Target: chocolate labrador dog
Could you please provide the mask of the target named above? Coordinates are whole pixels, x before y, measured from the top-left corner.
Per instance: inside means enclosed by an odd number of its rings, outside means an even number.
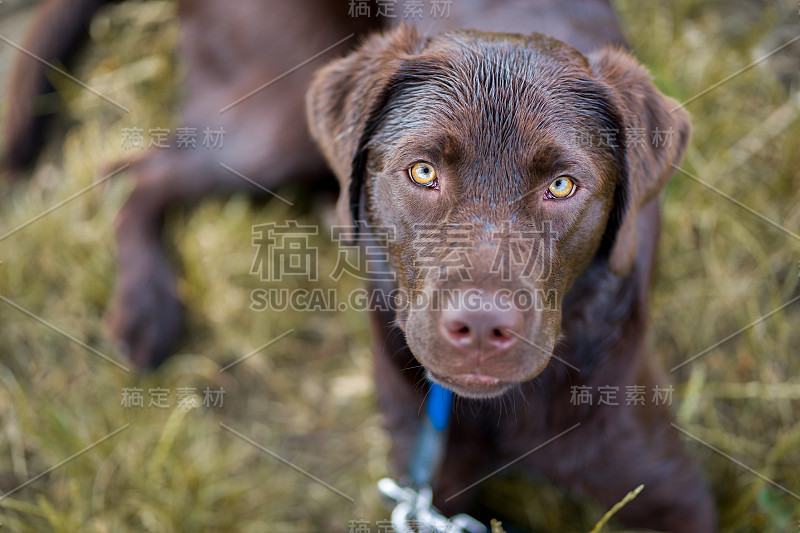
[[[174,348],[181,320],[181,306],[161,242],[163,215],[171,206],[192,202],[211,192],[271,188],[289,181],[324,179],[326,160],[341,183],[340,211],[346,222],[393,228],[393,239],[374,243],[387,248],[386,270],[396,281],[371,282],[374,292],[389,295],[401,289],[409,305],[371,310],[379,401],[393,439],[393,456],[399,469],[407,464],[429,378],[459,395],[442,467],[434,487],[435,503],[449,514],[467,507],[475,490],[463,492],[484,474],[511,462],[611,506],[641,483],[646,489],[618,514],[629,526],[692,533],[715,531],[713,499],[671,425],[669,410],[653,391],[664,385],[646,346],[647,298],[659,230],[658,194],[686,149],[690,127],[685,112],[654,88],[646,72],[629,53],[607,0],[539,1],[382,2],[383,16],[354,9],[356,2],[312,0],[303,3],[245,0],[231,4],[208,1],[180,1],[181,49],[187,72],[183,125],[226,129],[225,149],[216,151],[157,150],[133,161],[129,172],[137,185],[118,217],[119,278],[111,315],[111,328],[132,361],[141,367],[158,365]],[[6,125],[6,164],[17,167],[32,157],[40,126],[32,110],[36,94],[46,88],[44,64],[22,55],[13,78],[9,119]],[[43,6],[26,48],[45,60],[62,59],[101,0],[54,0]],[[355,50],[311,75],[323,63],[319,51],[368,30],[373,32]],[[320,155],[303,125],[303,95],[309,86],[306,109],[311,132],[322,151]],[[610,400],[607,391],[638,392],[633,401]],[[280,79],[265,91],[265,81]]]
[[[369,227],[393,229],[393,239],[375,243],[388,249],[386,270],[395,273],[396,283],[373,283],[373,289],[387,294],[397,288],[412,301],[397,312],[372,311],[378,394],[392,435],[397,466],[407,465],[424,389],[416,381],[415,360],[422,364],[428,378],[467,398],[503,398],[504,402],[485,402],[480,410],[464,401],[450,430],[442,471],[434,489],[439,505],[452,512],[467,504],[469,492],[450,499],[485,474],[512,462],[611,505],[641,483],[645,491],[618,514],[627,525],[664,531],[707,532],[716,530],[712,498],[670,424],[670,414],[662,402],[603,401],[605,391],[655,391],[662,379],[645,349],[647,297],[659,230],[658,194],[683,156],[690,132],[688,117],[676,103],[659,93],[635,58],[615,44],[622,41],[607,3],[508,6],[504,16],[482,18],[490,3],[471,2],[448,25],[495,30],[526,29],[524,34],[461,30],[437,33],[439,26],[423,32],[404,26],[370,37],[359,49],[318,71],[307,96],[310,129],[341,184],[340,214],[351,223],[363,219]],[[555,32],[561,40],[530,31]],[[591,52],[585,54],[564,42],[574,43]],[[502,416],[503,405],[517,416]]]

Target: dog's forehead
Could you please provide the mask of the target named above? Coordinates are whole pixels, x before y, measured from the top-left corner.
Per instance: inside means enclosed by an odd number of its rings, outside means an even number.
[[[460,59],[468,62],[498,60],[502,61],[517,60],[542,64],[547,63],[554,64],[558,63],[585,71],[589,68],[588,61],[579,51],[563,42],[543,34],[537,33],[526,35],[506,33],[492,33],[469,30],[463,30],[439,34],[426,40],[421,54],[433,56],[443,56],[456,60]]]
[[[562,42],[541,34],[523,35],[462,31],[442,34],[429,40],[417,59],[423,68],[428,67],[441,81],[445,81],[455,89],[469,90],[472,95],[480,96],[488,90],[495,91],[494,96],[501,97],[504,90],[514,97],[522,97],[549,91],[568,91],[572,86],[591,83],[593,79],[587,59],[578,51]]]
[[[391,96],[383,118],[398,129],[389,126],[389,131],[416,130],[422,133],[428,128],[439,131],[457,131],[462,138],[477,135],[484,139],[490,137],[502,140],[528,138],[539,131],[556,129],[578,131],[601,128],[607,122],[608,88],[595,79],[584,56],[564,43],[542,35],[493,34],[470,31],[459,31],[440,35],[430,39],[419,53],[406,59],[399,67],[390,84]]]

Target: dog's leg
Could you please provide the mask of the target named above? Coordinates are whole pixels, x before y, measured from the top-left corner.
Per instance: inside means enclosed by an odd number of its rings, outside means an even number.
[[[476,483],[485,475],[487,466],[487,458],[491,453],[486,436],[477,428],[458,422],[458,415],[454,414],[449,433],[444,460],[436,482],[433,487],[434,491],[434,505],[447,516],[469,511],[478,491]],[[462,418],[467,413],[463,411]]]
[[[714,501],[702,477],[680,441],[678,432],[669,423],[672,417],[664,405],[627,406],[602,406],[609,410],[607,419],[601,414],[581,428],[583,438],[561,443],[560,453],[585,458],[580,463],[580,470],[566,475],[564,471],[550,473],[552,478],[592,496],[608,508],[620,501],[627,493],[643,483],[644,487],[641,493],[618,512],[617,517],[628,526],[683,533],[708,533],[716,531]],[[628,413],[610,411],[626,409]],[[608,422],[613,417],[613,423]]]
[[[9,80],[5,121],[3,125],[4,135],[4,152],[0,158],[0,169],[8,170],[10,179],[20,177],[23,170],[34,162],[44,140],[44,130],[49,114],[36,106],[39,96],[53,90],[47,76],[55,75],[48,65],[64,63],[79,43],[93,15],[108,0],[52,0],[39,6],[21,48],[25,52],[19,51]]]
[[[109,323],[120,350],[139,368],[154,367],[161,363],[174,349],[182,323],[182,307],[177,295],[176,279],[162,248],[161,240],[165,211],[170,204],[195,200],[213,186],[213,179],[207,174],[200,174],[205,186],[185,187],[188,179],[185,163],[172,154],[156,152],[151,156],[135,163],[132,171],[136,182],[135,188],[116,218],[115,225],[118,253],[118,275],[114,300],[109,313]]]
[[[618,516],[625,522],[633,526],[640,525],[667,531],[679,531],[689,533],[707,533],[716,531],[714,501],[696,466],[679,440],[677,431],[665,422],[669,415],[665,410],[659,418],[662,424],[652,424],[642,428],[639,436],[633,438],[629,444],[622,443],[628,436],[620,435],[619,445],[611,447],[607,459],[588,468],[596,466],[606,482],[614,477],[617,495],[641,483],[646,487],[637,499],[642,498],[636,505],[636,500],[621,510]],[[595,491],[599,497],[604,497],[606,504],[613,504],[610,492],[600,484]]]
[[[404,334],[394,323],[392,312],[373,310],[369,313],[372,333],[372,345],[374,357],[374,370],[379,408],[382,414],[384,427],[390,432],[392,439],[390,458],[395,475],[402,477],[406,474],[419,423],[425,411],[424,405],[425,395],[424,371],[415,360],[406,344]]]
[[[301,142],[290,148],[276,142],[275,150],[266,150],[246,156],[234,153],[232,171],[222,166],[224,157],[204,150],[173,150],[155,151],[130,166],[136,186],[115,221],[118,252],[118,277],[116,291],[109,315],[111,330],[121,349],[138,368],[155,367],[171,354],[179,337],[182,321],[182,308],[176,289],[176,277],[165,255],[162,245],[163,216],[171,207],[191,204],[211,193],[229,193],[241,190],[266,196],[265,190],[272,190],[283,183],[296,180],[310,180],[326,176],[321,160],[314,152],[297,153],[306,148]],[[232,148],[237,146],[236,139],[229,141]]]

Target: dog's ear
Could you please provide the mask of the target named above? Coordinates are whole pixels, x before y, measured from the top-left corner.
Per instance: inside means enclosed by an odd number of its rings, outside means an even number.
[[[316,73],[306,97],[306,112],[310,131],[340,183],[338,210],[341,222],[348,225],[352,225],[359,216],[358,209],[366,161],[366,146],[386,104],[387,95],[394,76],[404,62],[421,49],[423,40],[412,27],[403,25],[386,33],[372,35],[352,53],[325,66]]]
[[[622,206],[614,206],[617,211],[611,214],[617,218],[617,232],[609,253],[609,267],[615,274],[624,274],[631,270],[636,254],[636,220],[638,211],[649,201],[657,195],[675,171],[673,165],[679,165],[686,149],[690,133],[690,124],[687,114],[675,101],[662,95],[652,84],[649,74],[630,54],[613,47],[608,47],[592,54],[588,58],[594,74],[611,87],[612,102],[619,112],[623,157],[619,158],[618,187],[622,187],[624,202]]]

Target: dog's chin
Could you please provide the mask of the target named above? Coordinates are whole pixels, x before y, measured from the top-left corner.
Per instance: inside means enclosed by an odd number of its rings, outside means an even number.
[[[461,397],[476,399],[490,399],[503,395],[514,387],[517,383],[504,381],[497,378],[481,374],[459,374],[444,376],[435,374],[429,370],[427,371],[428,379],[450,390]]]

